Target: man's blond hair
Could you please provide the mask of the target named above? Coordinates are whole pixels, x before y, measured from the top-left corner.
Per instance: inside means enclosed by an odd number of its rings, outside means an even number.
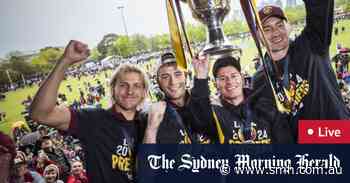
[[[135,73],[139,74],[142,80],[143,84],[146,94],[148,93],[149,83],[147,77],[147,76],[142,69],[136,66],[129,64],[121,64],[113,73],[109,83],[110,95],[110,101],[112,105],[115,104],[114,93],[114,89],[116,85],[121,78],[123,76],[128,73]]]

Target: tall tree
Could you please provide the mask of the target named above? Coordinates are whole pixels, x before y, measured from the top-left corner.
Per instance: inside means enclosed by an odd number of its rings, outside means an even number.
[[[27,77],[36,73],[39,71],[36,67],[30,64],[29,62],[25,61],[23,57],[11,57],[10,60],[7,61],[0,64],[0,85],[6,84],[10,84],[9,78],[8,77],[7,72],[9,73],[11,78],[13,82],[18,82],[18,81],[22,82],[22,75],[25,77]]]
[[[169,34],[157,34],[159,35],[152,36],[150,39],[151,50],[154,51],[160,51],[158,50],[162,49],[170,47],[170,39]]]
[[[47,72],[53,67],[57,60],[61,57],[63,53],[63,49],[62,48],[46,47],[48,48],[41,49],[39,54],[32,59],[31,63],[37,67],[39,67],[40,68],[42,72]]]
[[[130,56],[136,52],[136,49],[134,44],[132,44],[132,40],[127,36],[120,36],[113,42],[113,46],[115,50],[119,50],[118,51],[122,57],[126,57]]]
[[[91,50],[90,59],[95,60],[101,60],[102,59],[102,55],[98,50],[96,46],[95,48],[94,48]]]
[[[189,39],[191,42],[192,43],[199,43],[205,41],[206,37],[206,31],[204,25],[200,24],[201,25],[195,25],[188,23],[186,25],[186,29]]]
[[[18,73],[19,74],[28,75],[35,74],[36,71],[38,71],[31,63],[27,62],[22,58],[18,57],[12,57],[9,62],[9,69],[10,69]]]
[[[118,35],[113,33],[111,33],[106,35],[105,35],[102,40],[98,43],[97,48],[98,52],[101,54],[101,58],[102,58],[106,57],[109,51],[109,50],[113,45],[113,44],[118,37]]]
[[[135,46],[136,52],[141,52],[148,51],[150,48],[150,42],[146,36],[139,34],[134,34],[136,35],[132,35],[131,40],[132,38],[132,42]]]

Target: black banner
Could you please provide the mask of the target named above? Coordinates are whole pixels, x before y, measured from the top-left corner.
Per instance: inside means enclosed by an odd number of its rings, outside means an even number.
[[[347,182],[346,178],[350,178],[350,159],[349,155],[350,150],[348,145],[258,145],[247,144],[243,145],[141,145],[139,148],[137,178],[139,183],[161,182],[170,183],[175,182],[180,183],[200,181],[200,183],[213,182],[235,182],[239,181],[250,182],[291,182],[300,181],[323,182]]]

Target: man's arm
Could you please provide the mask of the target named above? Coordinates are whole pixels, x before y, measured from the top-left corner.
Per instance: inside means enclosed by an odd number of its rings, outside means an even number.
[[[201,57],[198,59],[194,59],[192,61],[195,73],[194,85],[191,91],[191,98],[189,106],[193,115],[195,120],[191,122],[193,127],[197,130],[210,136],[215,135],[216,131],[214,124],[214,120],[212,115],[212,111],[210,99],[210,90],[208,85],[209,75],[208,77],[209,67],[209,61],[207,57]]]
[[[143,143],[148,144],[156,144],[157,142],[157,137],[158,131],[160,124],[163,120],[166,108],[166,102],[162,101],[161,102],[153,103],[149,112],[148,117],[147,125],[144,136]]]
[[[333,18],[334,4],[334,0],[304,0],[306,11],[306,26],[304,30],[308,38],[312,44],[313,50],[319,53],[325,53],[328,49],[331,43],[333,26]]]
[[[67,130],[71,119],[71,115],[68,107],[64,106],[56,106],[58,91],[61,82],[64,78],[64,73],[67,68],[71,65],[78,62],[86,59],[89,55],[89,50],[86,44],[76,41],[70,41],[65,50],[63,55],[45,81],[43,82],[35,96],[33,101],[30,107],[30,114],[32,119],[42,124],[61,130]]]

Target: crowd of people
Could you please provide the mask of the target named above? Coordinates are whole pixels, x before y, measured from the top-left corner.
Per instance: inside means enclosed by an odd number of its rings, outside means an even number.
[[[72,69],[72,65],[88,58],[89,50],[87,45],[78,41],[70,41],[66,47],[63,55],[47,78],[41,81],[40,87],[33,99],[30,95],[22,104],[27,108],[23,114],[28,116],[28,123],[32,132],[16,133],[15,142],[0,132],[0,160],[4,160],[0,172],[2,182],[66,182],[70,183],[99,182],[137,182],[136,159],[138,144],[297,144],[297,128],[299,119],[350,119],[348,95],[349,91],[346,73],[348,61],[344,63],[343,57],[335,59],[336,73],[332,68],[329,56],[329,48],[332,37],[332,7],[333,0],[310,0],[305,2],[307,14],[305,29],[293,40],[289,39],[290,30],[287,18],[281,8],[274,6],[267,6],[259,11],[263,29],[260,34],[264,34],[264,42],[269,51],[263,58],[256,57],[254,61],[257,72],[252,76],[242,71],[239,59],[231,55],[226,55],[215,59],[211,68],[208,55],[197,55],[191,60],[193,71],[189,72],[179,67],[175,55],[170,51],[161,54],[158,64],[148,72],[134,64],[124,63],[116,65],[111,76],[107,70],[82,71],[78,69]],[[69,83],[65,86],[69,93],[58,93],[64,79],[72,77],[79,80],[85,75],[95,79],[79,82],[83,83],[74,89]],[[80,96],[68,104],[67,94],[78,91]],[[110,102],[109,108],[103,108],[100,101],[108,98]],[[105,80],[95,77],[102,74]]]
[[[349,67],[350,55],[350,49],[346,47],[344,47],[340,44],[338,42],[337,47],[337,53],[332,59],[333,64],[334,62],[335,68],[336,76],[340,87],[341,93],[345,102],[349,109],[350,109],[350,87],[349,89],[350,81],[350,72]]]
[[[32,101],[32,97],[28,96],[21,104],[24,105],[25,111],[22,112],[30,129],[22,122],[18,122],[13,125],[13,140],[6,142],[6,135],[1,133],[1,143],[7,142],[0,145],[3,146],[15,147],[15,150],[13,154],[14,162],[11,168],[11,176],[14,182],[39,182],[44,183],[48,182],[53,183],[71,182],[70,183],[78,182],[82,183],[87,181],[87,177],[84,168],[84,154],[81,145],[78,140],[70,136],[61,135],[57,130],[39,124],[31,119],[29,115],[29,107]]]
[[[51,183],[61,183],[65,182],[74,183],[78,183],[88,182],[84,166],[84,157],[82,149],[79,143],[70,143],[73,141],[56,133],[48,133],[48,128],[46,127],[40,126],[38,131],[35,132],[26,136],[26,141],[20,141],[15,143],[10,137],[0,132],[0,142],[1,152],[0,156],[3,158],[8,152],[10,156],[5,159],[2,159],[2,165],[0,166],[1,182],[8,182],[7,177],[13,182],[20,182]],[[10,160],[8,164],[6,160]]]

